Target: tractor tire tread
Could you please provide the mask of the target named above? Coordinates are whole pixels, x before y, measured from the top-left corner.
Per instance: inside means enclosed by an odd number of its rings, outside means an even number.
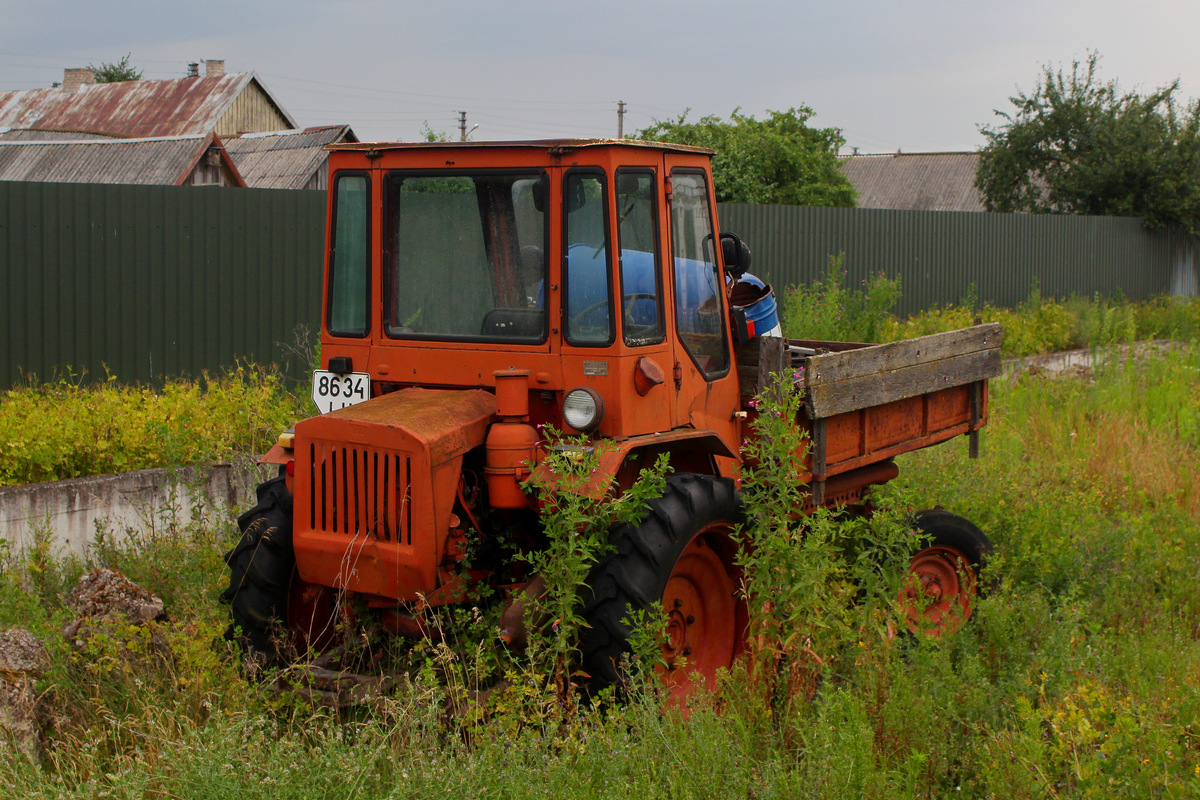
[[[257,505],[237,518],[241,536],[236,546],[224,555],[230,570],[230,584],[220,595],[222,601],[231,605],[232,622],[225,633],[226,640],[237,641],[249,651],[254,651],[273,662],[278,655],[275,637],[286,614],[287,596],[295,561],[291,538],[291,524],[292,502],[283,475],[257,486]]]
[[[624,683],[619,665],[623,655],[629,651],[628,640],[633,630],[624,622],[632,610],[647,610],[660,603],[671,570],[695,530],[716,520],[740,521],[740,498],[732,479],[692,474],[668,475],[662,496],[649,501],[647,514],[639,524],[621,526],[612,532],[615,549],[599,560],[592,570],[588,582],[591,592],[581,612],[588,625],[581,636],[581,653],[584,671],[590,676],[590,687],[592,691]]]

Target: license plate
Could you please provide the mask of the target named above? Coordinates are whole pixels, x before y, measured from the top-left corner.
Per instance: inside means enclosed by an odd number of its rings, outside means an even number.
[[[370,393],[370,375],[366,373],[336,373],[324,370],[315,370],[313,374],[312,399],[322,414],[368,400]]]

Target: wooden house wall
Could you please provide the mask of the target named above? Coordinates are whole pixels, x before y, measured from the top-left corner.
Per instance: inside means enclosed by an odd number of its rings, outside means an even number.
[[[251,82],[233,101],[226,113],[221,116],[215,127],[216,134],[222,138],[229,138],[245,133],[280,130],[290,130],[294,128],[286,118],[268,99],[255,83]]]

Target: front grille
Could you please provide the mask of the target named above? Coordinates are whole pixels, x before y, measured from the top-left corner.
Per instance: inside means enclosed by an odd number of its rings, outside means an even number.
[[[381,540],[412,545],[411,460],[407,455],[313,441],[309,446],[310,467],[312,476],[309,503],[311,529],[350,536],[369,535]]]

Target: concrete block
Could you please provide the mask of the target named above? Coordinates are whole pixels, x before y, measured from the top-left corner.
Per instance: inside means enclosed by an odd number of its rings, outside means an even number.
[[[229,518],[252,503],[255,485],[275,474],[276,466],[218,464],[206,466],[154,469],[0,488],[0,538],[16,551],[33,545],[38,531],[49,531],[55,555],[84,554],[100,530],[108,531],[117,542],[134,535],[148,535],[192,523],[199,511]]]

